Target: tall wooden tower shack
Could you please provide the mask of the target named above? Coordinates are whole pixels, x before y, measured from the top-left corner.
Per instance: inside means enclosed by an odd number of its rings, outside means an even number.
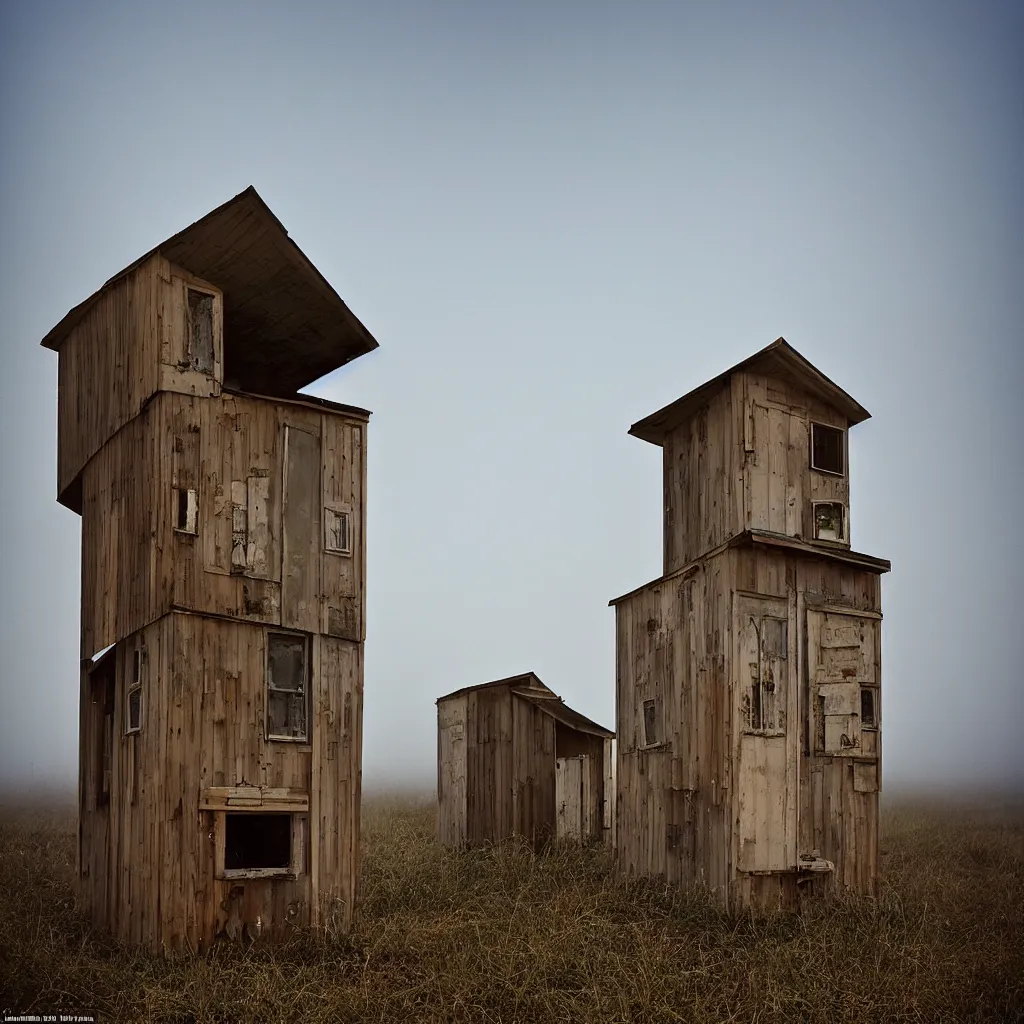
[[[710,887],[732,909],[793,903],[804,884],[818,889],[834,883],[864,894],[875,893],[878,874],[878,806],[881,748],[880,576],[891,568],[889,561],[852,551],[847,431],[870,414],[781,338],[753,356],[631,427],[630,434],[664,448],[664,561],[662,577],[615,600],[617,664],[617,860],[624,871]]]
[[[366,411],[298,394],[298,390],[378,345],[251,187],[136,261],[64,317],[41,343],[59,354],[58,500],[82,519],[79,859],[81,887],[95,923],[124,940],[158,948],[205,945],[216,937],[272,936],[331,917],[348,927],[357,895],[364,637]]]

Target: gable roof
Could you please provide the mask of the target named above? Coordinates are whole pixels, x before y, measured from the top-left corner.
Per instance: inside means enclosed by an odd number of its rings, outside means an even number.
[[[521,674],[462,688],[437,698],[435,702],[438,706],[444,701],[476,691],[496,687],[509,687],[513,695],[530,703],[555,720],[577,731],[613,739],[615,733],[603,727],[571,708],[532,672]]]
[[[463,687],[437,698],[436,704],[449,699],[482,689],[494,687],[515,685],[520,687],[535,688],[554,696],[553,692],[544,684],[540,680],[535,673],[528,672],[478,684]]]
[[[845,416],[850,427],[871,417],[868,411],[780,337],[774,342],[658,411],[633,424],[627,432],[631,435],[660,446],[668,432],[702,407],[739,371],[756,371],[772,374],[793,382]]]
[[[615,738],[615,733],[599,725],[567,705],[562,698],[552,694],[546,694],[533,691],[528,692],[512,689],[513,695],[525,700],[556,721],[574,730],[606,738]]]
[[[226,374],[239,389],[276,396],[290,395],[333,370],[378,347],[378,343],[297,245],[252,186],[163,242],[108,280],[97,292],[71,310],[43,339],[41,345],[55,351],[106,290],[158,253],[195,276],[217,286],[224,292],[224,330]]]

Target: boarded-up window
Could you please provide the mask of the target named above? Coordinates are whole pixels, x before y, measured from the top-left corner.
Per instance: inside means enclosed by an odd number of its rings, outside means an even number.
[[[842,542],[847,540],[845,508],[841,502],[814,502],[813,507],[814,529],[814,539]]]
[[[844,430],[835,427],[818,423],[811,423],[811,468],[819,471],[837,475],[844,475]]]
[[[175,517],[174,528],[178,533],[197,534],[197,491],[190,489],[175,489]]]
[[[643,701],[643,746],[652,746],[661,743],[660,701],[656,699],[652,699]]]
[[[308,646],[306,637],[294,634],[269,633],[267,659],[267,719],[268,739],[304,740],[308,738],[307,718],[308,714]]]
[[[213,323],[214,301],[213,295],[193,289],[187,289],[187,306],[188,358],[192,369],[207,374],[212,374],[214,365],[214,330]]]
[[[351,550],[350,529],[350,517],[348,512],[326,508],[324,517],[325,529],[325,547],[327,551],[349,554]]]

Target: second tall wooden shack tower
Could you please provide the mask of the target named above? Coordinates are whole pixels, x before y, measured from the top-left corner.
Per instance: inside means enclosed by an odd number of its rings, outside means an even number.
[[[629,433],[664,449],[664,564],[662,577],[612,602],[616,611],[617,691],[617,858],[622,870],[710,887],[732,909],[793,903],[802,884],[839,884],[860,893],[875,893],[878,870],[878,799],[881,750],[880,575],[891,568],[888,561],[851,551],[847,430],[870,414],[782,339],[632,427]]]
[[[95,923],[122,939],[155,948],[205,945],[220,934],[233,939],[277,935],[330,915],[348,927],[357,895],[361,774],[365,556],[366,411],[300,395],[298,389],[378,346],[251,187],[142,257],[69,313],[42,342],[59,353],[58,499],[82,518],[82,569],[79,869],[82,893]]]

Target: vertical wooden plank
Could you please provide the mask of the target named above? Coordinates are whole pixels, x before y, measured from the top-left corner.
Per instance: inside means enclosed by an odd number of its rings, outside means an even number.
[[[282,624],[315,633],[318,629],[319,609],[319,554],[321,525],[320,504],[320,471],[319,438],[304,430],[288,425],[285,429],[285,461],[283,497],[283,523]]]

